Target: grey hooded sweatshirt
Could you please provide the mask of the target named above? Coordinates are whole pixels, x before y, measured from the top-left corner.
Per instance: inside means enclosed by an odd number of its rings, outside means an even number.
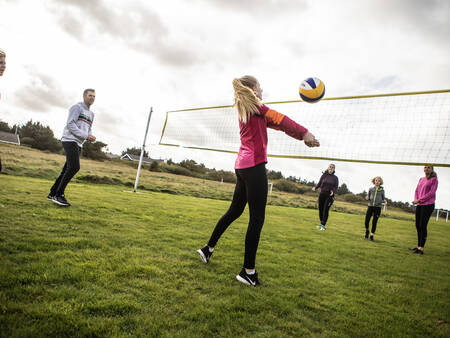
[[[75,142],[81,147],[83,143],[88,137],[91,132],[91,128],[93,121],[94,117],[94,113],[90,111],[84,102],[79,102],[70,108],[67,123],[64,129],[62,138],[61,139],[62,142]]]

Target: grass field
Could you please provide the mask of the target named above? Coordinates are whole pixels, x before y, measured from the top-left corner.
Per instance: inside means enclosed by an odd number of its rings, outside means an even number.
[[[363,240],[363,215],[332,212],[327,231],[317,231],[317,210],[272,205],[268,207],[257,258],[257,266],[262,286],[254,289],[234,280],[243,262],[243,244],[248,218],[247,212],[229,228],[220,241],[209,264],[203,264],[195,251],[206,242],[217,220],[228,207],[229,201],[153,191],[137,194],[122,192],[127,188],[119,185],[95,185],[74,181],[68,186],[67,194],[72,207],[63,209],[45,199],[52,181],[35,175],[16,176],[9,161],[7,175],[0,175],[0,337],[99,336],[129,337],[144,336],[185,337],[288,336],[356,337],[371,336],[421,336],[448,337],[450,333],[450,273],[450,225],[430,220],[428,241],[423,256],[411,254],[406,248],[416,245],[416,233],[412,219],[381,218],[374,242]],[[45,165],[28,160],[22,171],[45,170]],[[175,189],[189,189],[176,178],[169,180]],[[79,175],[87,174],[82,169],[95,165],[85,160]],[[2,152],[2,159],[12,158]]]

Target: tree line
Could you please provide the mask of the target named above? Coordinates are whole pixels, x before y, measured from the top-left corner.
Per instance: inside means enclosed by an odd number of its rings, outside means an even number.
[[[22,125],[15,125],[11,127],[7,123],[0,120],[0,131],[14,133],[17,131],[21,139],[21,143],[30,147],[55,153],[64,154],[64,152],[60,141],[54,137],[54,133],[49,126],[45,126],[38,122],[29,121]],[[174,174],[230,183],[236,183],[236,177],[234,172],[206,168],[204,164],[200,164],[193,160],[184,160],[177,164],[170,159],[165,163],[159,163],[155,160],[149,165],[144,165],[148,170],[158,172],[165,172]],[[299,194],[312,194],[310,187],[316,186],[316,182],[294,176],[284,177],[281,171],[277,171],[267,170],[267,177],[273,184],[274,189],[281,191]],[[94,142],[84,142],[81,155],[86,158],[101,161],[110,159],[103,150],[108,144],[100,141]],[[335,194],[343,200],[351,203],[366,204],[365,196],[368,195],[366,191],[355,194],[350,191],[345,183],[342,183]],[[412,206],[407,202],[394,201],[387,199],[389,205],[412,213]],[[122,150],[122,155],[129,153],[140,157],[141,148],[133,147]],[[144,156],[148,158],[148,152],[144,150]],[[136,165],[134,162],[130,165]]]

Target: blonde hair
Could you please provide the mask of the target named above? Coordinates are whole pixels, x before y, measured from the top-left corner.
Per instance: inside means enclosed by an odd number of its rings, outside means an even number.
[[[248,75],[239,78],[233,79],[232,84],[233,84],[235,100],[234,105],[238,112],[239,120],[244,123],[247,123],[251,116],[259,113],[258,109],[261,105],[261,102],[252,89],[259,83],[255,77]]]
[[[6,53],[1,49],[0,50],[0,56],[6,57]]]
[[[380,179],[380,186],[383,185],[383,179],[379,176],[374,177],[371,181],[375,186],[375,181],[377,178]]]

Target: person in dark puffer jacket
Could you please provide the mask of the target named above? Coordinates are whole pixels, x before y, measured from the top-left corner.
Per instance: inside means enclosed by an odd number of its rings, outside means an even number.
[[[337,191],[339,184],[338,178],[335,174],[335,164],[330,164],[327,170],[323,172],[323,173],[318,183],[312,190],[315,191],[320,187],[320,192],[318,200],[319,212],[320,225],[316,226],[321,230],[326,230],[325,226],[328,219],[329,214],[329,210],[334,201],[335,195]]]

